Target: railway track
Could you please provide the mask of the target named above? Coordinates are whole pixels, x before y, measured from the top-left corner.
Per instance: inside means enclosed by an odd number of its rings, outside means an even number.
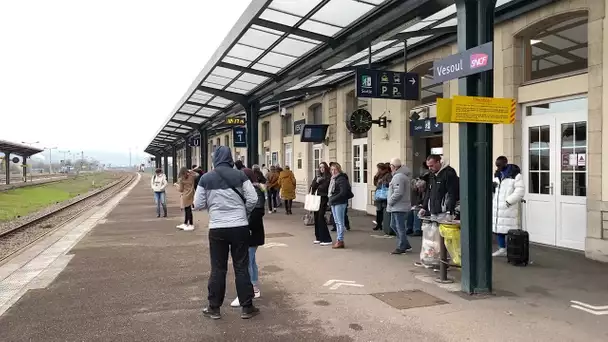
[[[42,238],[58,230],[94,206],[102,204],[131,184],[137,178],[137,174],[128,174],[102,188],[88,193],[78,198],[60,206],[50,211],[37,216],[25,222],[10,226],[0,230],[0,264],[11,257],[23,250]]]

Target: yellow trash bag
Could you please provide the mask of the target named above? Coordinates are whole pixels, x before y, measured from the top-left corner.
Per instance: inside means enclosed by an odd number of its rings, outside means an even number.
[[[460,226],[455,224],[440,224],[439,227],[441,236],[444,238],[445,245],[447,250],[451,257],[453,263],[461,267],[461,247]]]

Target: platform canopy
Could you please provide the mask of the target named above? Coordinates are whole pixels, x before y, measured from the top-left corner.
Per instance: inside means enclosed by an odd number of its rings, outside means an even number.
[[[381,69],[403,60],[404,50],[406,46],[408,58],[456,41],[456,7],[453,0],[253,0],[207,64],[181,99],[147,147],[146,153],[160,154],[200,130],[207,130],[210,134],[224,128],[225,117],[244,116],[245,107],[257,102],[261,116],[276,111],[280,101],[283,106],[300,101],[306,96],[326,91],[352,79],[355,69],[369,64],[371,51],[371,67]],[[498,0],[496,7],[496,23],[508,19],[554,1],[549,0]]]
[[[43,149],[41,149],[22,144],[10,142],[11,141],[0,140],[0,153],[4,153],[5,155],[8,153],[18,155],[27,158],[38,153],[43,152]]]

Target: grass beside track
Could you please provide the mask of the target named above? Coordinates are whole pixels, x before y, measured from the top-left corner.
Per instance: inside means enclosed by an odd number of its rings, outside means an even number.
[[[77,196],[102,187],[110,183],[118,178],[117,174],[106,172],[99,173],[85,174],[69,179],[55,183],[41,185],[21,188],[0,192],[0,222],[4,222],[39,211],[48,206],[68,200]]]

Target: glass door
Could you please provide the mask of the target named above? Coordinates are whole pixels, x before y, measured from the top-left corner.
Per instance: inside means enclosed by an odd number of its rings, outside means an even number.
[[[354,196],[352,200],[352,205],[353,209],[365,211],[366,209],[368,197],[367,185],[368,173],[368,149],[367,138],[361,139],[353,139],[352,148],[352,157],[353,173],[351,178],[351,182]]]
[[[523,149],[524,153],[522,172],[524,177],[526,190],[523,228],[529,232],[531,241],[544,244],[580,250],[584,250],[584,243],[586,234],[587,142],[586,111],[574,111],[572,112],[548,114],[526,117],[524,121]]]

